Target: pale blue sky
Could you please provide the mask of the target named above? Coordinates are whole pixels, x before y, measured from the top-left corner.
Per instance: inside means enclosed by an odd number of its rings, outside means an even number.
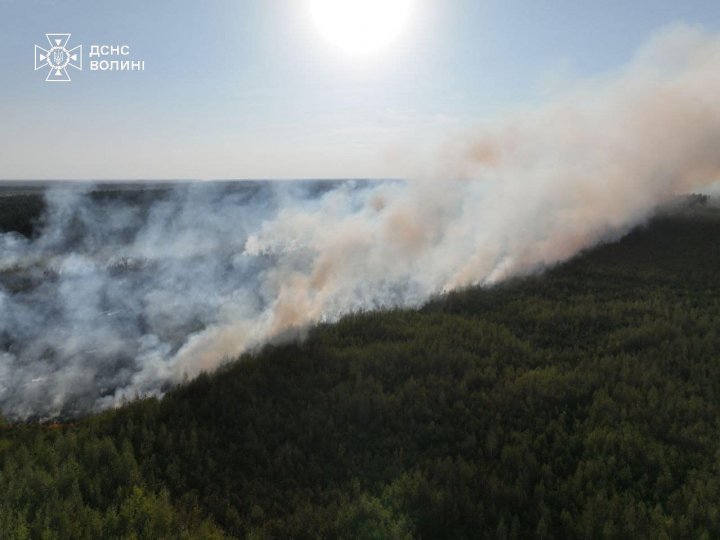
[[[4,51],[0,55],[0,179],[20,179],[381,177],[403,175],[407,161],[440,143],[447,135],[521,105],[541,101],[568,80],[620,68],[653,33],[673,23],[700,24],[710,30],[720,30],[720,3],[716,0],[605,0],[599,3],[580,0],[414,0],[411,21],[392,47],[368,59],[350,59],[321,39],[310,20],[307,0],[140,1],[72,0],[0,0],[0,29]],[[71,73],[72,83],[45,83],[43,71],[33,71],[33,45],[45,43],[44,33],[72,32],[71,45],[85,45],[85,70]],[[87,69],[87,47],[92,44],[129,44],[133,58],[146,60],[145,72],[92,72]]]

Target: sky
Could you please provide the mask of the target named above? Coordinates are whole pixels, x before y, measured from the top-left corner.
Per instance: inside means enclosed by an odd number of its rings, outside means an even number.
[[[0,56],[0,179],[188,179],[402,177],[413,173],[452,136],[507,113],[552,99],[575,81],[620,69],[654,33],[678,23],[698,25],[712,31],[720,30],[720,3],[716,0],[606,0],[600,3],[581,0],[410,0],[408,19],[394,41],[369,56],[353,56],[323,37],[311,16],[311,0],[120,0],[0,0],[0,28],[3,50]],[[84,70],[69,69],[72,83],[45,83],[46,70],[34,71],[34,45],[46,46],[45,33],[72,33],[69,46],[84,45]],[[131,60],[145,60],[145,71],[90,71],[87,58],[92,44],[129,45]]]

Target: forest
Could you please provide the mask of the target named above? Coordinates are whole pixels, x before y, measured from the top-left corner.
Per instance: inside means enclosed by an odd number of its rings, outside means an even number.
[[[11,423],[0,419],[0,539],[321,538],[374,539],[559,539],[720,538],[720,210],[699,196],[681,210],[660,213],[619,240],[593,248],[554,268],[492,287],[475,287],[439,296],[420,309],[355,313],[333,324],[317,324],[301,342],[267,346],[175,388],[160,399],[139,399],[115,410],[54,423]],[[9,214],[13,227],[29,227],[14,214]]]

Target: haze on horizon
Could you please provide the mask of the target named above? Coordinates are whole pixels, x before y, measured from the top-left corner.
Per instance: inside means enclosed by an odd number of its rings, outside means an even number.
[[[319,27],[312,15],[313,0],[286,1],[142,2],[91,3],[80,0],[63,1],[62,9],[48,0],[21,2],[1,0],[0,30],[4,38],[4,53],[0,57],[0,173],[1,179],[96,179],[402,177],[425,173],[446,142],[474,127],[548,101],[589,77],[602,77],[626,64],[641,45],[663,28],[679,23],[700,26],[710,32],[720,30],[720,4],[706,0],[616,2],[558,1],[541,5],[517,1],[409,0],[407,16],[400,28],[390,28],[386,44],[366,55],[347,54],[350,43],[332,42],[334,20]],[[146,71],[135,73],[78,72],[71,83],[47,84],[31,63],[33,46],[43,42],[45,32],[71,32],[73,44],[128,44],[136,56],[146,60]]]

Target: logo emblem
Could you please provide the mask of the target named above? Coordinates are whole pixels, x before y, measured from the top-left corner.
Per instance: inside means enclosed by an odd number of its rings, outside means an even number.
[[[67,82],[72,81],[66,68],[69,66],[82,71],[82,44],[69,50],[67,47],[71,34],[45,34],[51,47],[47,50],[35,44],[35,71],[47,66],[49,70],[46,81],[51,82]]]

